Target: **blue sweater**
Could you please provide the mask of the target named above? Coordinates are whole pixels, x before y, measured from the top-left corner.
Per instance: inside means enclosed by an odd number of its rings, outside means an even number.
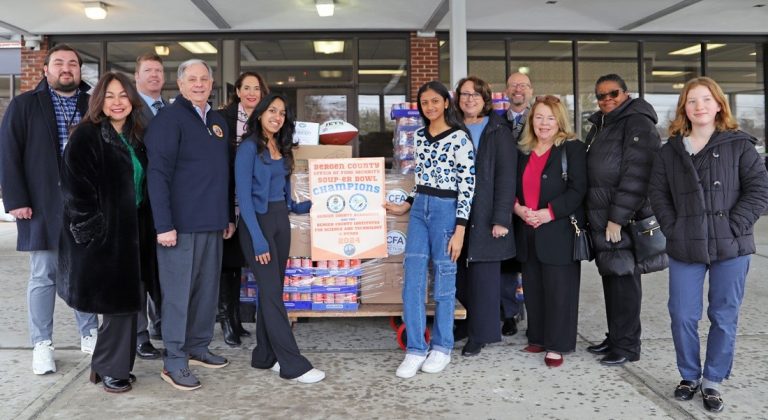
[[[145,136],[145,140],[149,161],[147,171],[148,190],[157,233],[164,233],[175,229],[179,233],[207,232],[225,229],[230,218],[229,179],[229,147],[226,121],[215,111],[209,111],[206,116],[207,125],[188,100],[179,95],[172,105],[167,106],[152,120]]]
[[[235,161],[235,183],[241,218],[245,224],[251,236],[255,255],[260,255],[270,251],[266,240],[259,225],[256,214],[263,214],[267,212],[271,177],[271,172],[267,162],[274,162],[270,164],[283,164],[283,160],[275,162],[271,160],[267,148],[262,153],[263,157],[258,156],[256,142],[251,138],[243,140],[238,148]],[[300,214],[309,212],[311,205],[310,200],[295,204],[291,198],[291,190],[290,177],[287,177],[284,188],[287,206],[290,211]]]

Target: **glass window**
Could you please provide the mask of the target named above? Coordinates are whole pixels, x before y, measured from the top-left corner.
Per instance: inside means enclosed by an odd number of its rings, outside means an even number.
[[[240,67],[241,72],[250,70],[258,72],[267,79],[270,86],[275,85],[289,87],[312,85],[332,85],[352,81],[352,59],[353,41],[349,39],[286,39],[282,40],[241,40],[240,49],[241,60]]]
[[[102,44],[99,42],[68,42],[67,44],[79,52],[83,61],[83,65],[81,69],[81,78],[92,87],[96,85],[100,76],[100,63],[102,54],[101,53]]]
[[[597,100],[594,93],[595,89],[595,83],[599,77],[611,73],[617,74],[624,79],[633,97],[638,97],[637,43],[631,42],[585,41],[578,41],[579,102],[581,117],[581,129],[580,138],[585,138],[591,126],[587,119],[590,115],[598,110]]]
[[[668,129],[670,123],[674,118],[677,101],[681,90],[686,80],[701,75],[701,65],[700,44],[693,42],[678,43],[664,42],[649,42],[644,44],[644,55],[643,60],[646,84],[644,98],[654,107],[659,119],[657,127],[663,140],[669,136]]]
[[[765,105],[764,98],[762,45],[758,44],[714,43],[709,45],[721,45],[721,47],[713,48],[709,47],[707,51],[707,65],[706,74],[717,82],[728,97],[730,107],[739,124],[740,129],[753,135],[759,140],[761,151],[764,149],[766,129],[765,124]]]
[[[3,117],[8,106],[13,96],[10,91],[11,83],[11,77],[14,76],[6,75],[0,75],[0,121],[2,121]]]
[[[575,111],[574,102],[572,53],[570,41],[542,40],[543,41],[510,41],[509,48],[510,73],[519,72],[527,74],[531,80],[534,96],[551,94],[559,96],[569,110],[570,122],[574,123],[573,116]],[[500,86],[494,87],[494,91],[503,91],[506,87],[506,81]]]

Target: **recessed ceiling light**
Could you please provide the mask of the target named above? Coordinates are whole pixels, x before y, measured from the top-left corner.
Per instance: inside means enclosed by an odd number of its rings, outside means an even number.
[[[670,52],[669,55],[690,55],[699,54],[701,51],[701,44],[695,44],[695,45]],[[707,51],[712,50],[726,46],[726,44],[721,44],[711,43],[706,46]]]
[[[685,86],[684,85],[683,83],[676,83],[672,85],[673,90],[674,89],[681,89]]]
[[[752,56],[756,56],[756,52],[753,52],[748,55]]]
[[[319,16],[322,17],[328,17],[333,16],[335,7],[334,0],[315,0],[316,9]]]
[[[313,41],[313,44],[315,53],[330,54],[342,53],[344,50],[344,41]]]
[[[404,76],[406,73],[406,71],[402,69],[362,69],[358,71],[358,74],[363,75],[395,75]]]
[[[170,52],[170,50],[169,46],[165,45],[155,45],[154,49],[156,54],[160,56],[168,56]]]
[[[682,75],[686,73],[687,72],[681,71],[659,70],[653,70],[652,73],[653,76],[669,77]]]
[[[179,42],[177,43],[190,52],[194,54],[216,54],[217,50],[212,44],[206,41],[196,42]]]
[[[107,6],[105,3],[98,1],[94,2],[87,2],[83,3],[86,17],[93,20],[101,20],[106,18],[107,14]]]
[[[279,85],[283,85],[284,83],[284,81],[277,81],[276,84]]]
[[[522,66],[518,68],[518,72],[522,74],[526,74],[526,75],[530,72],[530,68],[526,66]]]

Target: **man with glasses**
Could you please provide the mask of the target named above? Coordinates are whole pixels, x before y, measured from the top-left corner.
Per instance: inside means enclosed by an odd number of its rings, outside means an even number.
[[[505,91],[511,105],[505,114],[510,125],[514,142],[518,143],[523,131],[533,95],[533,88],[529,77],[525,73],[515,72],[508,77]],[[501,307],[504,320],[501,331],[503,336],[514,336],[517,332],[517,316],[520,312],[520,305],[516,296],[517,289],[521,284],[519,263],[511,259],[501,262]]]
[[[65,44],[59,44],[49,50],[43,65],[44,77],[35,89],[17,96],[10,104],[0,129],[0,178],[5,206],[16,219],[17,229],[17,250],[30,252],[30,275],[27,292],[29,326],[33,352],[33,372],[39,375],[56,372],[52,341],[54,308],[56,296],[56,279],[58,275],[58,257],[59,237],[62,227],[63,204],[60,186],[60,166],[70,129],[80,122],[87,110],[90,86],[81,81],[82,59],[77,51]],[[92,355],[95,346],[98,323],[96,315],[75,311],[81,338],[81,351]]]

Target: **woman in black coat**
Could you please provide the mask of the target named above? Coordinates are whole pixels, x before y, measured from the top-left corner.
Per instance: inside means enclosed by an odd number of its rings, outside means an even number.
[[[597,79],[595,90],[600,110],[588,118],[594,124],[586,138],[589,188],[586,201],[587,215],[596,256],[596,265],[602,278],[608,329],[604,342],[586,348],[592,353],[602,355],[600,362],[605,365],[620,365],[626,362],[639,360],[641,327],[640,316],[642,293],[640,278],[641,273],[650,272],[650,267],[660,268],[666,266],[666,255],[662,254],[640,263],[636,262],[628,229],[630,220],[640,220],[653,215],[647,197],[648,182],[653,157],[660,146],[660,138],[655,126],[657,119],[654,109],[643,99],[629,97],[625,81],[619,75],[609,74]]]
[[[687,81],[678,101],[676,117],[670,127],[671,137],[654,162],[649,194],[662,230],[667,238],[667,252],[669,256],[669,309],[678,370],[682,378],[674,393],[677,400],[690,400],[700,387],[705,409],[719,413],[723,408],[723,401],[719,391],[720,383],[729,377],[733,361],[739,311],[742,302],[751,253],[755,253],[753,230],[754,224],[768,207],[768,175],[762,159],[755,149],[756,139],[739,130],[723,92],[715,81],[705,76]],[[708,271],[709,282],[707,315],[711,323],[707,340],[706,358],[702,370],[698,325],[703,309],[704,278]]]
[[[468,340],[462,350],[462,356],[478,355],[485,344],[501,341],[500,326],[500,299],[501,261],[515,257],[515,248],[512,224],[512,210],[515,194],[515,167],[512,163],[517,161],[517,153],[511,131],[505,121],[493,111],[490,85],[473,75],[459,81],[455,96],[458,100],[458,106],[465,125],[469,131],[476,150],[475,159],[476,188],[463,249],[457,265],[456,295],[459,300],[467,309],[467,321],[457,325],[457,337],[468,336]]]
[[[555,95],[537,98],[530,111],[519,147],[521,153],[518,160],[517,179],[517,200],[514,207],[516,229],[517,258],[522,264],[522,274],[528,317],[528,344],[523,350],[532,354],[546,351],[545,364],[550,367],[558,367],[564,362],[563,353],[575,351],[577,329],[580,280],[580,261],[573,261],[574,229],[569,218],[573,214],[580,226],[584,226],[583,203],[587,188],[586,148],[571,132],[565,107]]]
[[[94,89],[87,114],[71,135],[63,156],[62,187],[64,210],[57,284],[59,294],[65,302],[77,310],[104,315],[92,359],[90,380],[94,383],[102,381],[106,392],[128,392],[135,378],[130,374],[135,360],[137,314],[140,308],[140,282],[155,279],[155,234],[146,192],[145,170],[147,162],[145,149],[142,142],[143,128],[140,122],[142,100],[128,78],[120,73],[109,72],[102,76]],[[147,291],[156,289],[148,284]]]
[[[239,310],[242,267],[246,265],[237,235],[223,241],[223,250],[218,311],[217,319],[221,326],[225,343],[232,346],[241,345],[241,336],[250,336],[249,332],[243,328]],[[247,128],[246,122],[261,99],[270,92],[262,76],[254,72],[243,72],[235,82],[235,92],[226,107],[218,111],[226,120],[229,128],[231,187],[234,190],[234,161],[238,147]],[[239,208],[236,215],[239,220]],[[231,196],[235,196],[233,190]]]

